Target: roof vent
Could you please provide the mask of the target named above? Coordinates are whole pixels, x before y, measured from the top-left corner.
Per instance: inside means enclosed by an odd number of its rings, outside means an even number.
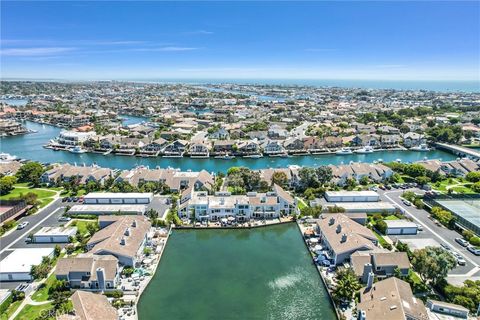
[[[333,217],[331,217],[329,221],[329,225],[333,225],[335,222],[335,218]]]
[[[347,241],[347,234],[343,233],[345,234],[342,234],[341,242],[343,243]]]
[[[398,307],[395,305],[394,305],[390,307],[390,310],[394,310]]]
[[[137,223],[135,219],[134,219],[132,223],[132,227],[136,227],[137,225]]]
[[[126,228],[124,235],[126,236],[130,236],[130,228]]]
[[[126,240],[123,236],[120,241],[120,245],[126,245]]]
[[[337,226],[336,232],[339,233],[342,231],[342,228],[340,224]]]

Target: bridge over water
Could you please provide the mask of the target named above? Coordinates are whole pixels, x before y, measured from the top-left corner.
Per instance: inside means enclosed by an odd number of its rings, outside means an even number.
[[[452,145],[443,143],[435,143],[436,147],[440,149],[446,150],[460,157],[467,157],[473,160],[480,160],[480,151],[456,145]]]

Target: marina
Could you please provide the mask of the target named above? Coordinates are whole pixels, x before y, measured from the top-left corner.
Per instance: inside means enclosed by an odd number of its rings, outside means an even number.
[[[284,168],[290,165],[309,166],[317,166],[331,164],[337,165],[352,162],[363,162],[372,163],[381,159],[385,162],[394,161],[400,158],[404,163],[419,161],[425,159],[440,159],[444,161],[453,160],[456,156],[445,151],[439,150],[433,150],[422,152],[405,151],[401,150],[378,151],[364,154],[355,153],[343,155],[327,154],[314,154],[302,156],[254,157],[238,157],[225,161],[224,159],[177,157],[172,158],[158,157],[140,157],[115,155],[108,152],[102,153],[74,153],[66,151],[58,151],[42,148],[47,143],[59,135],[61,128],[27,121],[23,123],[27,128],[36,132],[26,135],[0,138],[0,147],[2,152],[9,153],[18,157],[38,161],[45,163],[63,162],[80,165],[84,164],[88,165],[95,164],[104,167],[123,169],[129,169],[139,166],[147,166],[151,168],[159,167],[163,168],[172,167],[187,170],[199,171],[204,169],[210,172],[226,171],[232,166],[245,166],[252,169],[273,168]],[[138,117],[122,116],[129,124],[145,121],[145,118]]]

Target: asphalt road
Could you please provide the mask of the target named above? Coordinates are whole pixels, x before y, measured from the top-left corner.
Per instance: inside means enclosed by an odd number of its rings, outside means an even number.
[[[2,259],[10,253],[12,249],[26,247],[33,247],[38,245],[31,244],[27,245],[25,240],[30,233],[34,233],[44,226],[58,226],[64,223],[58,221],[59,217],[64,214],[64,205],[61,201],[61,199],[57,199],[34,215],[24,217],[19,220],[19,223],[26,221],[30,222],[28,226],[21,230],[15,230],[0,238],[0,259]],[[45,247],[45,243],[40,246]]]
[[[423,226],[424,231],[420,231],[416,236],[408,236],[404,235],[398,236],[398,238],[409,239],[422,239],[431,238],[441,244],[446,244],[451,248],[459,253],[466,259],[466,266],[458,266],[449,273],[449,280],[456,278],[460,279],[473,277],[480,277],[480,257],[473,254],[464,247],[458,244],[454,239],[462,236],[458,233],[443,226],[439,226],[429,217],[429,213],[422,209],[418,209],[414,206],[408,206],[404,205],[400,197],[405,190],[397,190],[385,191],[379,190],[378,192],[382,200],[391,202],[403,210],[408,217],[412,218],[414,222]],[[419,189],[409,189],[419,194],[425,192]]]

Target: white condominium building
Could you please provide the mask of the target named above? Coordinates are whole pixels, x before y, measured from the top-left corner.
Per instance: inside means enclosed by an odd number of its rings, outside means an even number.
[[[239,221],[246,221],[252,218],[259,219],[266,219],[277,218],[282,215],[290,214],[295,212],[296,203],[293,197],[279,186],[275,185],[272,192],[262,193],[250,192],[245,195],[233,195],[228,192],[218,192],[214,195],[210,195],[206,192],[200,191],[199,192],[193,191],[188,199],[184,199],[179,206],[178,212],[180,217],[190,217],[194,213],[196,220],[203,220],[216,221],[223,218],[234,217]]]

